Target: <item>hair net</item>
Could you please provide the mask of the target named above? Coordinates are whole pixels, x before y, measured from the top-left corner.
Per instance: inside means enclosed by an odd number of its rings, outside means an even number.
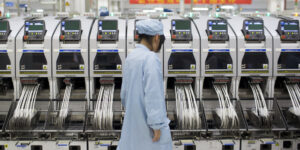
[[[143,20],[137,21],[136,26],[137,31],[138,29],[138,34],[144,34],[153,36],[156,35],[161,35],[165,34],[163,32],[163,26],[161,22],[157,20],[151,19],[145,19],[147,20]]]

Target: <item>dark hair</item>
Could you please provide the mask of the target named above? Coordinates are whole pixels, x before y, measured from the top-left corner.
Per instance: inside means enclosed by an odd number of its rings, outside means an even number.
[[[151,44],[154,37],[154,36],[143,34],[139,34],[138,44],[139,43],[140,43],[142,39],[145,39],[148,44]]]

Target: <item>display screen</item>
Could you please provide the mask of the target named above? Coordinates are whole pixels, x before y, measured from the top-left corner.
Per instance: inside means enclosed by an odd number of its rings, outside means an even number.
[[[191,30],[191,22],[188,20],[176,20],[175,22],[175,26],[176,30]]]
[[[65,21],[65,30],[81,30],[80,27],[80,21],[78,20],[67,20],[69,21]]]
[[[264,27],[262,22],[249,22],[248,26],[248,30],[263,30]]]
[[[99,21],[102,22],[102,30],[117,30],[118,27],[117,26],[118,22],[116,20],[112,20],[108,21],[107,20],[103,21]]]
[[[209,22],[209,24],[210,28],[208,29],[213,30],[223,30],[223,31],[227,30],[227,23],[225,22]]]
[[[8,25],[8,22],[4,21],[0,21],[0,31],[7,31],[8,26],[7,28]]]
[[[40,30],[44,30],[44,23],[42,22],[29,22],[29,27],[28,25],[29,28],[27,29],[32,30],[36,30],[34,31]]]
[[[289,23],[285,23],[284,26],[284,30],[299,30],[299,24],[295,22],[291,22]]]
[[[212,30],[226,30],[227,28],[227,26],[225,25],[212,25]]]

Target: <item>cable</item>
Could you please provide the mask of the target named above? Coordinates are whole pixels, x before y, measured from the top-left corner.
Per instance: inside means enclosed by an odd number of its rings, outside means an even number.
[[[216,112],[219,117],[221,121],[221,128],[234,128],[238,127],[239,123],[238,117],[234,107],[231,102],[228,92],[227,84],[226,83],[222,84],[218,83],[217,84],[213,84],[213,86],[218,97],[220,108],[218,108],[217,107]]]
[[[115,84],[110,84],[106,85],[101,85],[97,99],[97,101],[94,112],[94,126],[96,129],[105,130],[109,130],[113,129],[113,100]]]
[[[287,83],[285,80],[284,82],[285,84],[287,89],[290,96],[293,107],[288,110],[297,116],[300,116],[300,91],[299,84],[295,83]]]
[[[32,119],[35,116],[36,112],[34,106],[35,108],[35,105],[36,99],[40,84],[35,84],[37,85],[24,85],[22,90],[21,95],[14,112],[12,119],[11,125],[13,128],[24,127],[28,127],[31,125]]]
[[[183,129],[199,129],[201,126],[201,121],[199,115],[197,103],[195,97],[191,84],[177,84],[179,85],[175,85],[175,91],[176,107],[176,111],[178,123],[178,128]]]
[[[270,117],[269,116],[269,112],[267,107],[266,102],[261,89],[259,83],[253,83],[249,82],[249,84],[252,90],[254,96],[255,104],[255,108],[256,106],[254,113],[256,116],[260,116],[266,118]]]
[[[68,114],[68,110],[70,95],[71,97],[72,84],[68,84],[70,85],[66,85],[66,86],[63,99],[60,110],[58,116],[58,118],[57,123],[58,127],[62,128],[63,124],[64,123],[66,118]]]

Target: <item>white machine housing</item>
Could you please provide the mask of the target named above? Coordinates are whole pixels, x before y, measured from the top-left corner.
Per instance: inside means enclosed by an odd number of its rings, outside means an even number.
[[[90,30],[91,27],[94,22],[94,20],[86,17],[77,17],[73,18],[68,18],[62,21],[62,22],[58,27],[53,37],[53,53],[52,57],[53,65],[53,85],[54,99],[58,99],[60,91],[58,83],[58,78],[67,78],[65,77],[74,78],[84,78],[85,86],[85,92],[84,98],[88,100],[89,100],[89,69],[88,65],[89,61],[88,46],[88,42]],[[61,37],[61,32],[63,21],[77,21],[80,20],[81,32],[81,37],[75,37],[71,35],[68,37],[65,35],[67,37]],[[74,57],[77,54],[76,58],[78,59],[82,59],[83,60],[79,61],[73,63],[79,63],[79,65],[75,67],[77,68],[75,69],[64,69],[63,66],[59,66],[59,64],[57,64],[58,59],[66,61],[71,61],[69,60],[63,60],[66,58],[63,58],[64,53],[72,53]],[[61,38],[74,38],[80,38],[78,39],[74,39],[74,41],[65,42],[60,40]],[[72,33],[72,30],[68,31],[65,31],[66,33],[71,32],[70,34],[76,34],[78,33]],[[62,68],[58,69],[58,67],[62,67]],[[61,58],[58,57],[61,55]],[[68,63],[72,63],[73,62],[68,62]]]
[[[13,85],[13,87],[12,91],[6,91],[9,92],[5,95],[1,96],[1,98],[16,99],[17,95],[17,91],[15,71],[15,54],[16,38],[19,33],[23,27],[25,19],[21,17],[14,17],[16,18],[4,19],[0,21],[6,21],[9,23],[9,27],[10,26],[8,35],[1,35],[7,37],[7,41],[4,41],[0,43],[1,55],[4,55],[6,58],[7,56],[10,63],[6,65],[6,68],[3,68],[3,70],[0,70],[0,77],[3,78],[11,78],[11,81]],[[3,34],[6,34],[2,32],[0,32]]]
[[[199,96],[200,67],[200,37],[198,33],[197,29],[194,24],[190,19],[177,16],[172,16],[167,19],[163,19],[162,22],[164,26],[164,34],[166,39],[164,45],[164,52],[163,56],[164,56],[163,63],[164,67],[164,79],[165,89],[167,86],[168,78],[173,77],[190,77],[194,78],[194,86],[193,84],[195,94],[198,99],[200,95]],[[173,56],[174,61],[177,65],[176,67],[173,63],[169,64],[170,60]],[[178,27],[185,26],[181,29],[176,29],[176,24],[182,24]],[[182,63],[186,62],[190,63],[189,66]],[[178,66],[178,64],[183,64],[185,66]],[[187,27],[190,29],[182,29]]]
[[[275,93],[276,80],[280,77],[296,76],[300,76],[300,64],[299,62],[300,58],[296,56],[300,56],[300,41],[298,40],[290,42],[289,41],[285,41],[280,38],[282,38],[277,31],[279,23],[281,22],[285,22],[285,19],[278,18],[274,17],[261,17],[263,18],[265,23],[265,27],[268,29],[271,34],[273,38],[273,69],[272,90],[272,95],[276,96]],[[290,54],[288,53],[294,53],[293,56],[298,58],[297,59],[299,60],[295,62],[292,62],[292,60],[285,60],[291,63],[290,64],[298,66],[298,67],[290,69],[288,68],[281,68],[284,66],[281,64],[279,64],[280,57],[285,54],[286,55]],[[297,19],[289,18],[292,20],[296,20]],[[299,28],[299,24],[298,23],[298,27]],[[299,32],[299,30],[298,28],[298,32]],[[298,64],[294,64],[297,63],[298,62]]]
[[[60,21],[54,17],[46,17],[42,18],[38,18],[24,21],[25,26],[20,32],[16,38],[16,62],[17,94],[17,100],[22,92],[22,87],[21,78],[28,77],[48,78],[49,86],[49,99],[53,99],[52,91],[53,87],[52,82],[52,69],[51,51],[52,51],[51,47],[52,37]],[[43,41],[35,41],[42,37],[37,34],[42,34],[41,31],[33,32],[36,30],[30,30],[29,26],[33,23],[30,21],[37,21],[38,25],[40,21],[44,22],[46,32]],[[26,67],[31,67],[31,64],[27,65],[21,64],[22,59],[24,63],[25,62],[31,59],[31,63],[43,63],[42,68],[38,69],[34,68],[34,69],[27,70]],[[27,42],[24,40],[28,38],[28,35],[26,35],[24,30],[28,31],[29,29],[29,34],[34,34],[37,35],[30,40],[30,36]],[[33,55],[43,54],[46,63],[37,61],[42,61]],[[31,54],[27,60],[23,60],[23,55],[25,57],[26,53],[30,55]]]
[[[200,32],[201,42],[201,69],[200,74],[201,72],[200,87],[200,98],[203,98],[204,80],[208,77],[229,77],[231,81],[230,86],[230,88],[229,88],[233,98],[235,98],[236,94],[235,93],[235,86],[237,67],[236,43],[236,36],[235,34],[229,26],[228,29],[228,41],[219,42],[217,41],[209,41],[207,32],[206,32],[208,24],[208,20],[220,20],[222,19],[208,17],[206,16],[200,16],[200,18],[196,20],[195,21],[198,26],[199,32]],[[232,63],[228,64],[227,63],[227,68],[223,69],[208,69],[210,68],[206,64],[207,59],[210,53],[219,53],[221,52],[226,53],[230,56],[231,60]]]
[[[98,19],[100,20],[96,20],[92,28],[89,44],[90,44],[90,60],[89,58],[90,64],[89,68],[90,74],[90,85],[91,99],[95,98],[95,81],[94,81],[96,77],[117,77],[121,78],[122,76],[122,66],[125,62],[126,54],[126,20],[124,19],[120,19],[117,17],[106,17],[102,18]],[[116,63],[115,68],[116,69],[94,69],[100,64],[94,64],[96,60],[94,59],[100,59],[102,58],[106,61],[116,61],[118,62],[113,62],[110,64]],[[115,37],[115,31],[114,31],[110,32],[109,30],[102,30],[102,26],[100,27],[99,26],[99,21],[117,21],[117,28],[116,32],[117,36]],[[104,40],[100,41],[98,38],[98,28],[99,28],[101,28],[102,32],[105,32],[105,35],[112,34],[112,32],[114,33],[112,36],[107,36],[107,38],[116,38],[118,39],[112,40]],[[99,58],[96,56],[99,55]],[[103,38],[102,35],[101,38]],[[102,57],[100,56],[103,55]]]
[[[236,93],[236,97],[239,98],[239,90],[240,82],[242,77],[260,77],[264,78],[265,83],[263,88],[265,93],[265,97],[272,97],[272,79],[273,67],[272,38],[271,34],[263,27],[263,34],[266,38],[263,40],[252,40],[247,41],[246,39],[247,33],[245,36],[242,31],[244,22],[248,20],[253,21],[261,18],[246,18],[239,16],[232,16],[231,19],[228,19],[228,22],[232,29],[235,33],[237,37],[237,70]],[[261,58],[255,56],[260,56],[266,58],[263,64],[261,64],[261,68],[248,69],[244,63],[243,65],[243,60],[246,59],[247,53],[249,54],[247,58],[252,60],[249,62],[253,65],[256,61],[260,62],[262,61],[257,59]],[[254,35],[249,34],[255,38],[263,35],[259,32],[254,32]],[[251,53],[253,57],[249,57]]]

